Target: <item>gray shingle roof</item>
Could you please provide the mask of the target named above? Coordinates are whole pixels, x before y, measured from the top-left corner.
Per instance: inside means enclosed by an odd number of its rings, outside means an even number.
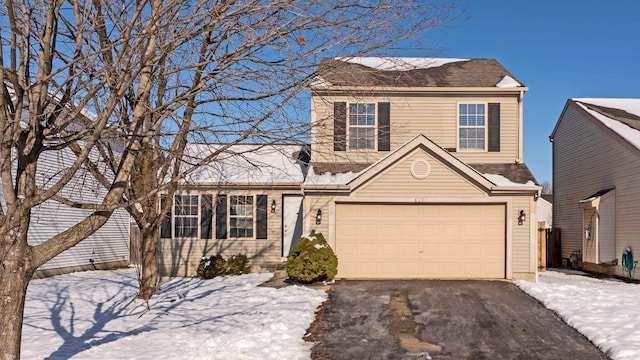
[[[495,87],[505,76],[509,76],[524,86],[520,81],[500,64],[497,60],[484,58],[453,62],[438,66],[427,68],[421,68],[403,71],[391,70],[380,70],[362,65],[332,58],[326,58],[321,61],[317,75],[334,86],[370,86],[393,87]]]
[[[591,110],[595,111],[607,117],[621,122],[637,130],[640,130],[640,116],[633,114],[621,109],[614,108],[601,106],[588,103],[584,102],[580,102],[585,106]]]
[[[529,181],[531,181],[538,185],[538,182],[525,164],[519,163],[517,164],[513,163],[501,164],[468,164],[481,174],[495,174],[500,175],[515,183],[525,184]]]

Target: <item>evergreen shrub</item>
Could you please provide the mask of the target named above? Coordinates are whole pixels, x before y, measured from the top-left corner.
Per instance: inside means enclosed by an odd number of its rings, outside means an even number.
[[[332,280],[337,274],[337,269],[338,261],[337,257],[331,248],[327,243],[322,233],[316,233],[314,229],[311,234],[302,236],[292,250],[291,255],[287,258],[286,269],[289,278],[295,281],[303,283],[311,283],[321,281]]]
[[[227,261],[220,255],[214,255],[202,258],[197,269],[197,275],[204,278],[209,279],[219,276],[247,274],[251,272],[251,266],[250,268],[248,257],[243,254],[231,255]]]
[[[251,272],[251,268],[249,264],[249,261],[247,256],[243,254],[236,254],[238,255],[233,255],[228,258],[227,263],[227,275],[236,275],[247,274]]]

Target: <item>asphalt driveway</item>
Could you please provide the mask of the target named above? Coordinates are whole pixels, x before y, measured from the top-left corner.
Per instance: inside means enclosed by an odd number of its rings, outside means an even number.
[[[338,281],[333,287],[318,319],[313,325],[308,340],[317,342],[312,351],[312,359],[555,359],[608,359],[605,355],[580,334],[511,283],[500,281]]]

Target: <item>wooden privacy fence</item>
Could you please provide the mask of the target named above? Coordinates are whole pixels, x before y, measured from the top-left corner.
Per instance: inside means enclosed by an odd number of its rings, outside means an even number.
[[[538,268],[542,270],[548,267],[562,267],[561,246],[561,229],[557,228],[546,228],[546,223],[543,221],[538,223],[538,239],[537,237],[538,245]]]
[[[540,221],[536,224],[538,225],[537,247],[537,259],[538,269],[542,271],[546,270],[547,262],[547,241],[548,233],[549,229],[546,228],[546,224],[544,221]]]

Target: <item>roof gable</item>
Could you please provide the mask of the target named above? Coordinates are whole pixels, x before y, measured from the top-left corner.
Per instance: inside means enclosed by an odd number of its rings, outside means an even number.
[[[515,76],[508,71],[495,59],[454,59],[432,58],[326,58],[321,61],[317,74],[318,78],[312,86],[323,88],[330,86],[370,86],[393,87],[486,87],[493,88],[504,87],[511,88],[524,86]]]
[[[418,135],[386,156],[362,171],[346,184],[354,191],[373,179],[386,169],[394,165],[401,159],[405,157],[416,149],[422,148],[429,152],[431,156],[438,159],[439,161],[471,181],[477,186],[486,190],[491,189],[494,184],[488,180],[472,168],[452,155],[448,152],[423,135]]]
[[[587,98],[578,98],[574,99],[569,99],[551,135],[552,140],[563,119],[568,106],[576,106],[587,118],[600,124],[602,129],[607,129],[610,133],[615,134],[617,138],[634,148],[640,150],[640,99]]]

